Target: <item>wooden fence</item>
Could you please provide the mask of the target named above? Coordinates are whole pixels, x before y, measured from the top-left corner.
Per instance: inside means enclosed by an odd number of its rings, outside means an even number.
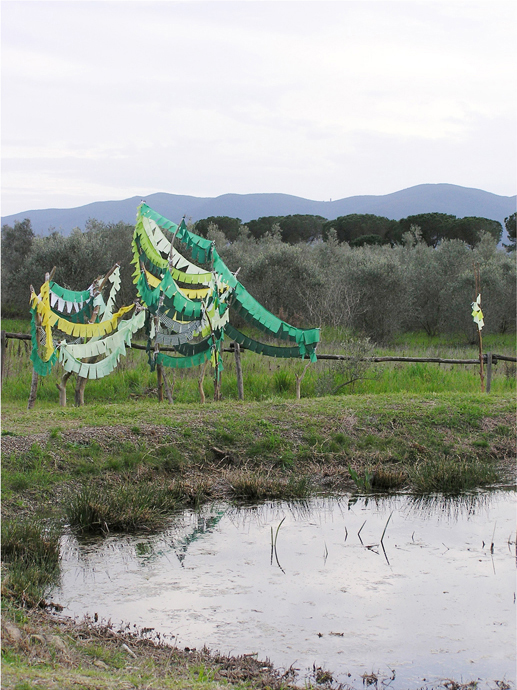
[[[378,356],[380,357],[369,357],[362,360],[374,363],[392,362],[413,363],[426,363],[470,365],[480,365],[480,359],[457,359],[433,357]],[[492,367],[499,361],[517,362],[517,358],[488,352],[483,355],[483,363],[486,368],[486,392],[489,393],[491,388],[492,372]],[[29,334],[1,331],[1,377],[2,383],[4,378],[4,367],[5,355],[7,351],[7,344],[9,339],[15,339],[25,341],[30,341],[31,337]],[[317,353],[318,360],[324,360],[345,361],[351,359],[349,356],[336,354],[323,354]],[[222,349],[225,352],[232,352],[237,354],[241,350],[246,350],[243,346],[235,348],[233,342],[230,347]],[[133,343],[129,346],[133,349],[146,350],[146,346]],[[162,347],[161,351],[174,351],[174,348]]]

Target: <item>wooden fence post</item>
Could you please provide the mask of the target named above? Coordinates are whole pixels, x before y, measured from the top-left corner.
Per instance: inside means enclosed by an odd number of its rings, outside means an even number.
[[[67,397],[66,384],[68,380],[71,376],[73,372],[65,372],[62,377],[61,383],[56,383],[56,386],[59,392],[59,403],[61,407],[66,407],[67,401]]]
[[[207,366],[209,364],[209,360],[208,360],[206,361],[205,361],[201,368],[201,372],[198,381],[198,385],[200,396],[200,401],[203,405],[204,404],[206,399],[204,391],[203,382],[204,384],[204,378]]]
[[[491,352],[488,352],[486,356],[487,357],[486,366],[486,393],[490,393],[491,388],[492,370],[492,361],[493,357]]]
[[[163,390],[164,392],[163,378],[162,365],[158,362],[156,366],[157,376],[157,388],[158,402],[163,402]]]
[[[169,385],[166,375],[165,371],[165,367],[162,365],[158,365],[162,367],[162,374],[163,384],[165,391],[166,396],[169,403],[169,404],[173,404],[173,400],[171,387]],[[173,379],[173,388],[174,386],[174,377]],[[174,376],[174,369],[173,371],[173,378]]]
[[[6,332],[2,330],[1,333],[1,383],[3,383],[4,377],[5,367],[5,363],[7,352],[7,341]]]
[[[244,395],[243,376],[241,360],[240,349],[240,344],[234,341],[234,350],[236,369],[237,384],[238,392],[238,396],[240,400],[244,400]]]

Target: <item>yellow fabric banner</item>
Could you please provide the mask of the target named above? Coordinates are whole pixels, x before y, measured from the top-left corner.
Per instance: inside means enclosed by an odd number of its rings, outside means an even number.
[[[45,329],[46,335],[45,352],[44,359],[49,359],[54,350],[52,340],[52,327],[56,327],[63,332],[74,337],[82,337],[86,338],[103,336],[112,332],[117,326],[118,322],[123,315],[134,308],[134,304],[120,308],[110,319],[96,323],[86,324],[74,323],[67,320],[54,313],[50,307],[50,296],[49,285],[48,281],[41,286],[40,296],[33,294],[31,300],[31,304],[37,311],[41,318],[41,324]]]
[[[78,324],[70,322],[52,313],[51,320],[53,325],[65,333],[74,337],[97,337],[109,334],[116,328],[119,320],[124,314],[133,309],[135,304],[123,307],[109,319],[98,323],[84,324]]]
[[[178,286],[178,290],[186,297],[190,299],[202,299],[206,297],[212,291],[211,287],[196,289],[183,288]],[[150,287],[156,288],[161,284],[161,279],[156,277],[145,269],[146,279]]]

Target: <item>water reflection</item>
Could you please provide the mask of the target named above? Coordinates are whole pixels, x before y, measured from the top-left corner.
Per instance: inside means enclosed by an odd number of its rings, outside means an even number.
[[[127,621],[174,636],[178,644],[210,647],[226,653],[256,652],[287,668],[294,663],[302,675],[313,666],[331,669],[339,681],[360,687],[362,673],[378,672],[388,680],[396,669],[392,688],[421,688],[423,678],[514,680],[515,619],[515,491],[475,492],[454,500],[440,496],[346,496],[288,503],[270,502],[259,506],[207,505],[197,512],[186,511],[173,517],[164,532],[78,540],[70,535],[63,542],[63,586],[51,596],[65,606],[67,614],[97,613],[116,622]]]

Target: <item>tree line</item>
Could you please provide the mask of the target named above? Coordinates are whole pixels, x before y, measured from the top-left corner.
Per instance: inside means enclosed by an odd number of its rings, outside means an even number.
[[[244,233],[250,233],[253,238],[260,240],[273,232],[279,233],[282,241],[289,244],[305,243],[321,240],[326,241],[332,232],[336,231],[337,239],[341,242],[348,242],[351,246],[380,245],[387,244],[391,246],[401,244],[405,233],[415,226],[419,227],[422,241],[429,246],[435,247],[443,241],[454,239],[462,240],[472,247],[476,245],[484,234],[489,233],[498,244],[501,240],[503,228],[500,222],[480,217],[470,217],[458,218],[454,215],[434,212],[411,215],[400,220],[395,220],[371,214],[351,214],[328,220],[318,215],[294,215],[261,217],[243,224],[240,219],[226,216],[213,216],[199,221],[195,224],[196,234],[206,237],[211,225],[217,225],[218,229],[224,233],[228,241],[234,242]],[[515,214],[513,214],[513,237],[515,241]],[[512,226],[511,217],[505,220]]]
[[[282,228],[282,216],[263,223],[264,233],[256,229],[260,219],[244,225],[237,219],[211,218],[190,225],[193,230],[215,241],[219,253],[232,272],[239,270],[239,279],[266,308],[294,325],[349,327],[380,341],[386,341],[396,332],[424,330],[429,334],[460,332],[473,339],[476,334],[469,307],[475,296],[473,265],[479,265],[482,285],[482,305],[485,316],[485,332],[502,332],[515,329],[516,300],[515,295],[516,268],[515,261],[515,218],[514,214],[505,220],[511,241],[505,252],[496,246],[500,236],[484,227],[474,243],[455,236],[431,241],[429,226],[412,223],[395,241],[354,243],[343,239],[338,230],[347,224],[322,219],[320,236],[314,232],[319,226],[319,216],[301,216],[306,233],[305,241],[286,241],[293,232],[294,215]],[[84,231],[76,229],[67,237],[55,232],[46,237],[35,237],[29,220],[2,227],[2,317],[27,316],[30,283],[38,290],[46,272],[56,265],[55,282],[71,289],[85,289],[97,276],[105,274],[117,261],[121,264],[120,304],[130,304],[136,297],[136,289],[132,281],[131,242],[134,226],[124,223],[106,223],[90,218]],[[344,216],[352,225],[356,217]],[[446,214],[422,214],[426,216],[442,216]],[[369,232],[374,225],[363,225]]]

